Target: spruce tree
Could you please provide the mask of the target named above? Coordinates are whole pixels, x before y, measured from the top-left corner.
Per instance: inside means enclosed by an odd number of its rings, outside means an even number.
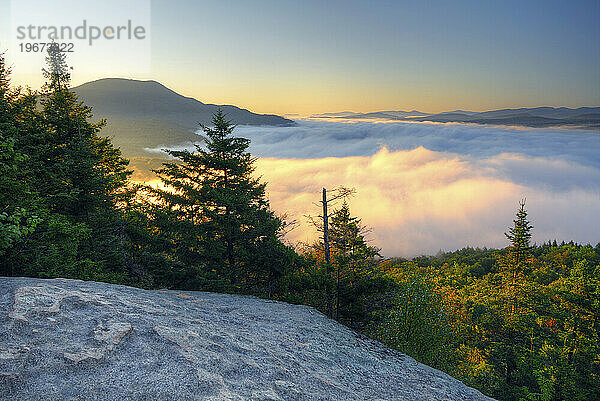
[[[358,217],[351,216],[349,205],[345,200],[341,207],[332,215],[330,225],[330,235],[331,247],[336,287],[335,296],[335,318],[356,327],[363,325],[368,314],[367,306],[371,302],[374,295],[382,292],[381,284],[386,281],[379,280],[379,273],[375,268],[377,264],[375,258],[379,253],[379,249],[368,244],[365,238],[366,230]]]
[[[514,262],[517,264],[521,264],[525,259],[531,250],[530,243],[532,226],[527,219],[528,212],[525,209],[525,201],[524,199],[519,202],[519,208],[516,214],[516,218],[513,221],[513,225],[505,235],[511,243],[511,252],[514,258]]]
[[[27,156],[26,173],[23,179],[36,191],[37,203],[42,211],[40,228],[25,239],[4,260],[6,265],[15,266],[20,270],[17,274],[50,277],[58,276],[99,280],[122,281],[132,272],[133,264],[130,257],[124,214],[120,207],[129,194],[126,184],[129,173],[126,168],[128,162],[120,156],[120,151],[112,146],[110,139],[101,137],[99,133],[105,121],[93,122],[91,109],[78,100],[76,94],[70,90],[70,77],[64,54],[56,44],[48,48],[48,68],[43,70],[47,81],[39,95],[31,93],[21,97],[17,103],[19,113],[14,119],[19,128],[18,147]]]
[[[155,171],[167,189],[152,191],[160,206],[154,219],[165,235],[171,236],[173,242],[172,253],[182,263],[196,267],[211,281],[224,279],[235,290],[269,293],[273,292],[273,284],[284,272],[292,253],[279,239],[285,223],[272,212],[265,194],[265,184],[253,177],[255,160],[248,151],[250,140],[233,136],[234,126],[220,110],[213,116],[212,127],[201,125],[206,137],[206,146],[196,145],[196,152],[167,150],[168,154],[179,161],[165,164],[163,168]]]
[[[530,243],[532,226],[527,218],[527,212],[525,209],[525,200],[521,200],[513,224],[505,235],[510,242],[510,244],[505,255],[500,260],[501,274],[503,281],[504,290],[506,291],[508,303],[508,316],[512,316],[517,312],[519,299],[522,298],[523,292],[521,286],[523,280],[523,275],[528,266],[528,260],[531,248]]]
[[[15,122],[17,115],[17,103],[20,93],[11,89],[10,84],[10,70],[5,63],[4,55],[0,52],[0,256],[16,242],[33,231],[40,221],[35,209],[31,187],[23,179],[23,173],[27,159],[26,155],[19,151],[17,144],[18,132]],[[13,273],[13,269],[7,270],[5,274]],[[4,270],[0,264],[0,273]]]
[[[100,131],[105,125],[105,121],[92,122],[91,108],[79,101],[76,94],[70,88],[70,76],[64,53],[56,46],[48,46],[48,69],[44,69],[44,76],[48,79],[42,91],[43,116],[46,130],[48,148],[47,162],[53,164],[49,171],[51,177],[45,177],[45,184],[41,183],[52,200],[52,207],[58,212],[80,218],[86,218],[105,209],[113,209],[125,192],[127,178],[130,173],[126,168],[128,161],[122,158],[119,150],[113,147],[109,138],[99,136]]]
[[[530,267],[530,243],[532,226],[527,219],[527,212],[525,208],[525,200],[521,200],[513,224],[505,235],[511,243],[505,254],[501,256],[499,262],[502,284],[500,290],[502,308],[504,309],[502,326],[498,331],[500,343],[494,351],[494,357],[498,359],[503,367],[504,385],[509,386],[514,385],[519,375],[518,360],[517,356],[519,347],[523,346],[522,339],[519,334],[529,313],[527,310],[530,306],[526,299],[532,295],[527,292],[526,272]]]

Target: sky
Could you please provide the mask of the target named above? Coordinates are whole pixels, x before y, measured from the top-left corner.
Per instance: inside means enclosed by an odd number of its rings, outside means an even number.
[[[600,105],[600,1],[408,1],[303,0],[299,1],[264,0],[244,1],[139,0],[119,3],[117,7],[105,7],[103,12],[136,17],[135,4],[145,3],[151,17],[148,68],[113,74],[121,77],[156,80],[179,93],[209,103],[232,104],[261,113],[305,115],[330,111],[418,110],[432,112],[458,109],[485,110],[509,107],[558,106],[578,107]],[[107,66],[127,63],[127,55],[98,47],[96,56],[73,66],[73,84],[106,77]],[[17,59],[15,48],[8,45],[14,34],[11,29],[10,0],[0,0],[0,47],[8,49],[7,59]],[[22,65],[13,64],[14,83],[40,87],[41,75]],[[63,0],[68,4],[99,6],[107,2]],[[68,16],[70,7],[57,7],[59,0],[52,3],[54,9]],[[31,15],[44,16],[40,7],[30,7]],[[93,69],[93,64],[105,66],[104,70]]]

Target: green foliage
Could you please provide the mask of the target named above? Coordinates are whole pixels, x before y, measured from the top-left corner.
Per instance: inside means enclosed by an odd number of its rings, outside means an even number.
[[[371,330],[371,334],[387,345],[403,352],[426,364],[443,369],[450,369],[456,361],[452,351],[453,334],[451,327],[450,317],[443,304],[441,296],[435,292],[433,283],[416,271],[413,265],[412,269],[403,269],[402,276],[396,274],[397,283],[394,289],[390,306],[378,312],[379,316],[377,325]]]
[[[283,294],[281,299],[288,302],[298,304],[310,305],[323,312],[327,311],[331,301],[326,297],[335,286],[335,282],[333,278],[322,264],[318,262],[314,255],[306,254],[299,258],[296,268],[290,271],[288,275],[284,276],[282,282]]]
[[[22,173],[27,157],[16,148],[16,140],[18,132],[15,122],[18,112],[16,102],[20,92],[11,90],[9,78],[10,70],[6,67],[3,55],[0,53],[0,257],[15,243],[32,232],[40,222],[39,217],[35,214],[34,207],[30,199],[31,190],[29,185],[22,181]]]
[[[513,298],[504,285],[504,272],[493,270],[482,276],[470,274],[474,266],[488,258],[489,250],[472,251],[444,254],[432,259],[431,265],[422,267],[413,261],[393,260],[384,263],[385,270],[406,288],[403,296],[393,307],[382,312],[386,317],[373,334],[376,338],[458,378],[468,384],[499,400],[588,400],[600,397],[600,263],[600,247],[575,245],[531,247],[531,253],[538,257],[529,257],[530,268],[515,283],[521,290],[516,308],[512,310]],[[426,333],[431,335],[424,340],[428,346],[421,349],[410,344],[412,336],[418,339]],[[437,350],[444,357],[430,359],[429,349]],[[510,247],[501,251],[495,251],[500,261],[510,251]]]
[[[369,245],[365,237],[367,230],[363,227],[359,218],[351,216],[349,205],[345,201],[341,207],[332,214],[329,223],[329,236],[331,256],[331,265],[326,264],[324,246],[323,242],[316,243],[303,255],[302,262],[286,279],[286,291],[283,299],[289,302],[308,304],[343,323],[366,334],[375,321],[382,318],[381,310],[389,306],[392,292],[395,285],[393,279],[385,275],[379,267],[378,248]]]
[[[216,289],[205,285],[215,285],[222,290],[250,292],[258,294],[275,295],[279,282],[296,256],[292,250],[280,241],[285,222],[271,211],[265,195],[265,184],[252,176],[254,159],[247,151],[249,144],[247,139],[232,136],[234,127],[220,111],[214,116],[213,127],[203,126],[206,137],[206,148],[196,145],[196,152],[182,151],[167,151],[177,162],[167,163],[156,172],[166,189],[149,189],[150,197],[148,204],[153,225],[158,236],[164,238],[164,251],[177,264],[189,267],[204,278],[206,284],[199,287],[206,289]]]
[[[131,248],[125,234],[123,204],[130,195],[126,187],[128,174],[127,163],[107,139],[97,135],[104,124],[91,122],[91,109],[82,104],[69,89],[69,76],[64,54],[59,51],[57,46],[49,46],[48,57],[49,69],[43,71],[48,80],[41,94],[8,90],[8,79],[1,78],[0,123],[2,127],[0,164],[3,173],[0,182],[0,208],[5,203],[0,224],[1,230],[7,232],[2,238],[4,254],[0,264],[2,274],[54,277],[60,276],[123,282],[133,282]],[[2,58],[0,77],[7,76]],[[12,136],[5,139],[5,132]]]
[[[2,254],[4,249],[9,248],[15,242],[33,232],[40,221],[40,218],[36,216],[30,216],[26,210],[16,207],[11,213],[5,212],[0,213],[0,255]]]
[[[530,248],[531,230],[533,228],[527,219],[527,212],[525,209],[525,199],[519,202],[519,208],[516,215],[516,218],[513,222],[514,226],[510,228],[508,233],[504,234],[511,243],[511,249],[516,255],[516,262],[519,263],[523,257],[525,257]]]
[[[531,226],[527,220],[527,214],[521,201],[513,227],[507,235],[512,244],[500,251],[490,250],[466,249],[429,258],[416,258],[412,261],[396,259],[384,263],[385,271],[404,286],[403,297],[397,300],[392,308],[382,311],[385,316],[374,335],[382,341],[450,374],[500,400],[579,400],[600,399],[600,246],[548,243],[538,247],[529,244]],[[419,348],[421,340],[428,346]],[[435,352],[444,356],[435,359]]]
[[[31,233],[40,222],[39,217],[34,214],[30,204],[26,197],[30,191],[29,186],[19,181],[20,172],[23,164],[26,159],[22,154],[15,150],[15,140],[12,138],[6,138],[0,132],[0,255],[17,241]],[[10,130],[6,130],[5,133],[10,135]]]
[[[362,327],[369,319],[369,306],[375,303],[374,297],[385,292],[386,282],[376,268],[377,264],[375,257],[378,256],[379,249],[368,244],[365,238],[366,229],[362,225],[359,218],[351,216],[349,205],[345,200],[342,206],[331,217],[329,233],[334,279],[336,283],[335,292],[335,318],[342,322],[356,328]]]

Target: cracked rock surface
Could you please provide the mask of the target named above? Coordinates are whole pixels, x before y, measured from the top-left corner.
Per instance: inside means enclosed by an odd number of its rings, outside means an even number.
[[[447,375],[353,332],[311,308],[245,296],[201,292],[151,291],[102,283],[60,279],[0,278],[0,399],[23,400],[392,400],[491,400]]]

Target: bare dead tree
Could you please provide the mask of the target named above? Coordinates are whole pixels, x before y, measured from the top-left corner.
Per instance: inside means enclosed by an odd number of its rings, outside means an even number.
[[[328,276],[332,277],[333,271],[333,267],[331,261],[331,256],[329,236],[329,219],[331,215],[330,212],[332,204],[341,199],[346,199],[356,193],[355,189],[340,186],[331,190],[329,198],[328,197],[328,193],[326,188],[322,188],[322,200],[317,205],[322,207],[322,214],[318,216],[318,219],[309,215],[306,216],[310,223],[314,225],[318,231],[322,232],[323,234],[324,258]],[[330,288],[328,286],[327,293],[327,306],[330,317],[333,317],[333,295]]]

